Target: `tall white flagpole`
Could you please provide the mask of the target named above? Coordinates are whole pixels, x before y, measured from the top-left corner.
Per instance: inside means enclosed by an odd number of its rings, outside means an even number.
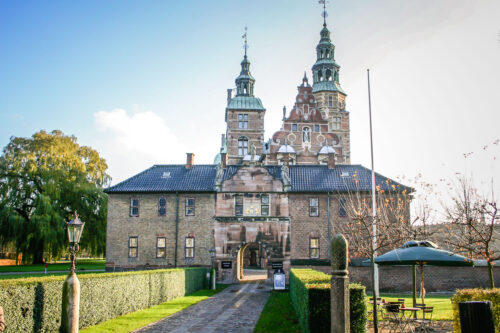
[[[373,230],[372,249],[375,251],[374,256],[376,256],[377,233],[376,216],[376,194],[375,181],[374,160],[373,139],[372,122],[371,101],[370,80],[370,76],[369,69],[367,69],[368,89],[369,114],[370,132],[371,159],[372,179],[372,211],[373,219],[372,224]],[[378,266],[376,263],[374,266],[374,280],[375,289],[377,296],[379,293],[379,281]]]

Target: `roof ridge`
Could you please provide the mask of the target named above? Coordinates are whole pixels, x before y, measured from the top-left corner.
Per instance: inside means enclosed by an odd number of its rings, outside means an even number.
[[[136,178],[140,176],[145,173],[151,169],[155,167],[155,165],[154,165],[150,167],[137,174],[122,181],[112,186],[110,186],[104,189],[108,190],[123,184]]]

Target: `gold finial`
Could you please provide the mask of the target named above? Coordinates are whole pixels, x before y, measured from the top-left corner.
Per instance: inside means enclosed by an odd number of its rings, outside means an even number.
[[[326,9],[326,2],[327,4],[328,0],[319,0],[318,3],[323,5],[323,9],[322,16],[324,19],[324,25],[326,28],[326,18],[328,15]]]

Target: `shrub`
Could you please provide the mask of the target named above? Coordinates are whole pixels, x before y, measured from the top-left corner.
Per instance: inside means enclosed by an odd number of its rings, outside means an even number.
[[[290,294],[294,308],[299,319],[300,328],[302,332],[330,332],[330,275],[310,269],[292,269],[290,273]],[[352,333],[365,332],[367,320],[367,312],[365,300],[365,287],[359,284],[353,283],[349,285],[350,295],[350,324]]]
[[[453,319],[454,332],[460,332],[460,321],[458,305],[459,302],[472,301],[491,301],[493,306],[493,314],[495,325],[495,332],[500,333],[500,289],[482,289],[479,288],[475,289],[465,289],[457,290],[456,294],[452,297]]]
[[[86,274],[78,276],[81,286],[80,309],[80,328],[87,327],[118,316],[164,302],[193,292],[203,288],[206,272],[206,268],[186,268],[184,269],[171,269],[114,273]],[[6,332],[57,332],[60,326],[62,297],[62,287],[66,276],[31,278],[0,281],[0,304],[4,309],[7,328]]]

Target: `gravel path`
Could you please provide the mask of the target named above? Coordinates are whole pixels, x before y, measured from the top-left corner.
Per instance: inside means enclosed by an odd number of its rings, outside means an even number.
[[[265,285],[264,281],[256,283],[247,283],[230,286],[223,291],[206,300],[192,306],[171,316],[154,323],[133,332],[149,333],[168,332],[182,333],[189,332],[199,332],[208,333],[215,332],[219,333],[240,332],[253,332],[255,325],[270,294],[270,287]]]

